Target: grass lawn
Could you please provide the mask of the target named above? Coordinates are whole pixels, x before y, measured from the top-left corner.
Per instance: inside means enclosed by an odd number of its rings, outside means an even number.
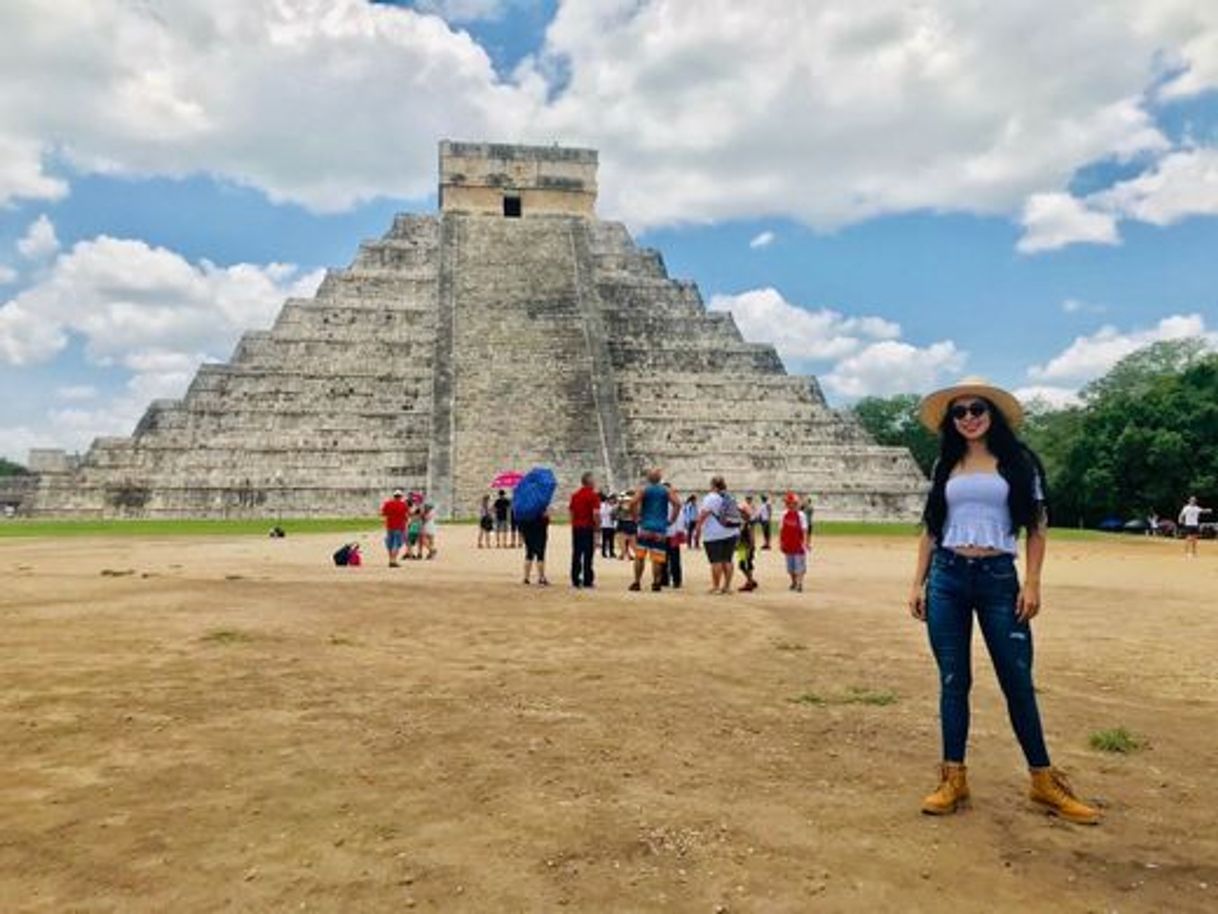
[[[0,521],[0,538],[58,536],[173,536],[240,535],[265,536],[276,523],[289,534],[347,532],[363,532],[380,529],[380,518],[289,518],[278,520],[265,518],[219,519],[80,519],[13,519]],[[914,524],[837,521],[816,521],[813,536],[854,536],[871,535],[915,537],[919,529]],[[1096,531],[1056,528],[1050,533],[1054,539],[1073,540],[1095,540],[1114,535]],[[473,523],[472,518],[443,523]]]

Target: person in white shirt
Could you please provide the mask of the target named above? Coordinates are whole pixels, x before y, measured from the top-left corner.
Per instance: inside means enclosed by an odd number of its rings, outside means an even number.
[[[602,497],[599,512],[599,518],[601,538],[601,552],[602,558],[615,558],[615,540],[616,530],[614,515],[616,500],[609,497]]]
[[[711,566],[712,586],[710,594],[730,594],[733,571],[732,558],[744,519],[738,505],[727,491],[724,477],[716,475],[711,481],[711,492],[702,500],[695,537],[704,546]]]
[[[1211,513],[1212,509],[1199,506],[1196,497],[1192,496],[1181,510],[1178,518],[1178,522],[1184,532],[1186,540],[1185,551],[1186,557],[1197,558],[1197,544],[1200,533],[1200,519],[1202,514]]]
[[[763,535],[764,544],[759,548],[765,550],[771,550],[772,526],[772,507],[767,494],[760,495],[760,504],[756,516],[757,522]]]

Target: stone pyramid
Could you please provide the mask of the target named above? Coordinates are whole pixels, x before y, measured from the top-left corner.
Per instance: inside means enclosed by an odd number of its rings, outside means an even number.
[[[351,267],[330,271],[312,299],[288,299],[270,330],[246,332],[227,363],[202,365],[182,400],[154,401],[130,437],[98,439],[78,462],[42,453],[34,513],[153,516],[368,516],[392,487],[425,490],[445,515],[471,516],[496,471],[550,464],[566,493],[588,469],[614,490],[634,485],[643,469],[657,464],[682,492],[703,491],[712,473],[723,473],[733,491],[813,493],[820,517],[860,519],[912,518],[920,507],[925,482],[906,450],[877,446],[853,420],[829,408],[814,378],[788,375],[772,346],[744,341],[730,315],[706,311],[696,285],[669,277],[659,253],[637,247],[622,224],[595,219],[597,153],[593,150],[446,142],[440,145],[440,213],[398,216],[384,238],[363,243]]]

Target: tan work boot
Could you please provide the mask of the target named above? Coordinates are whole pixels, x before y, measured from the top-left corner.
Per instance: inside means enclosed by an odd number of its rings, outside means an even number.
[[[922,805],[922,812],[931,815],[944,815],[956,812],[958,808],[969,806],[969,790],[966,778],[967,767],[963,764],[945,762],[940,765],[940,782],[938,788],[924,799]]]
[[[1101,816],[1098,810],[1089,806],[1078,799],[1063,773],[1052,767],[1030,769],[1031,779],[1030,799],[1046,808],[1051,813],[1077,824],[1094,825],[1099,823]]]

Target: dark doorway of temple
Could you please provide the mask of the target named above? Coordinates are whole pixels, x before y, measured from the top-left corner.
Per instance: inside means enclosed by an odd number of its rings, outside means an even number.
[[[503,199],[503,216],[510,218],[520,218],[522,214],[521,197],[512,195],[505,195]]]

